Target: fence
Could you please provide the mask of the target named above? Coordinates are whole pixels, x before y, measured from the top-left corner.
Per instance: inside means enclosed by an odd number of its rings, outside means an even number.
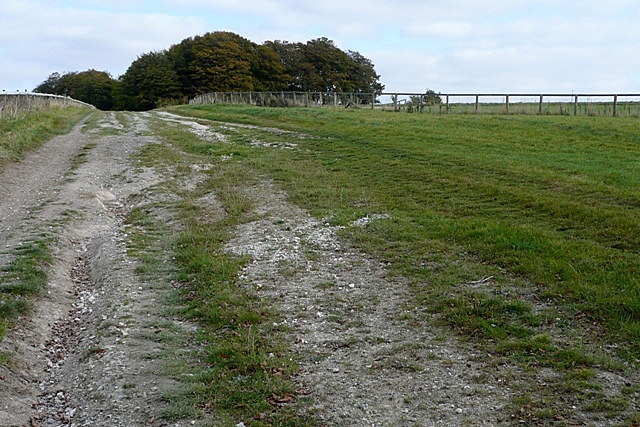
[[[33,93],[26,93],[0,93],[0,118],[6,117],[15,118],[22,114],[28,113],[34,111],[52,108],[61,108],[76,107],[95,108],[94,106],[71,98],[57,95]]]
[[[369,108],[396,111],[469,114],[538,114],[561,115],[582,115],[595,116],[599,115],[640,117],[640,94],[465,94],[405,93],[384,93],[378,94],[366,93],[314,92],[216,92],[204,94],[190,100],[190,104],[213,104],[217,103],[248,104],[263,106]]]
[[[190,100],[189,104],[213,104],[217,103],[238,104],[251,104],[261,106],[283,107],[287,106],[292,107],[336,107],[340,106],[347,107],[353,106],[354,107],[366,105],[373,106],[375,99],[375,95],[371,93],[349,93],[327,92],[215,92],[200,95]]]

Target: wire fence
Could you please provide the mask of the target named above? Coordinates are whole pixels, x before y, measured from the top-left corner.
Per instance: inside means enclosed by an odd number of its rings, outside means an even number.
[[[26,92],[24,93],[0,93],[0,118],[15,118],[33,111],[44,110],[52,108],[85,107],[83,108],[96,108],[89,104],[67,97],[56,95]]]
[[[467,114],[515,114],[609,116],[621,116],[640,117],[640,94],[463,94],[409,93],[383,93],[379,94],[367,93],[325,92],[214,92],[200,95],[190,100],[190,104],[245,104],[276,107],[302,107],[365,108],[389,111],[403,111],[411,113]]]

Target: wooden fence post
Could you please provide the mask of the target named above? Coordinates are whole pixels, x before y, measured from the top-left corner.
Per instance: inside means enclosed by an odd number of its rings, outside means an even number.
[[[543,95],[540,95],[539,101],[539,105],[538,114],[540,114],[541,116],[542,112],[543,100]]]
[[[338,103],[337,97],[337,93],[335,91],[334,94],[334,107],[337,107]]]
[[[614,95],[613,108],[613,117],[617,117],[617,110],[618,94]]]
[[[476,95],[475,102],[475,113],[477,114],[479,111],[479,95]]]
[[[376,97],[375,93],[372,93],[371,109],[374,110],[375,103],[376,99]]]
[[[577,116],[578,108],[578,95],[575,95],[574,98],[574,116]]]
[[[505,106],[505,112],[508,116],[509,112],[509,95],[506,95]]]
[[[449,96],[447,93],[446,98],[446,112],[448,115],[449,111]]]

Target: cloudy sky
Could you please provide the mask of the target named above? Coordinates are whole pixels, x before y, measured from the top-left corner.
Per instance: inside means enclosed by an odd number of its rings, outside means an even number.
[[[0,0],[0,88],[9,91],[32,89],[53,72],[82,71],[89,69],[107,71],[117,79],[140,54],[165,49],[187,37],[214,31],[231,31],[260,44],[267,40],[302,42],[325,36],[343,50],[357,51],[373,61],[387,92],[422,92],[429,88],[444,93],[542,93],[640,93],[640,5],[638,0],[253,0]]]

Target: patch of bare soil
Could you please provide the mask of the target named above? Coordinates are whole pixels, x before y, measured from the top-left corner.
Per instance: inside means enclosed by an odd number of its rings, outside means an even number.
[[[242,272],[240,278],[244,285],[256,289],[261,296],[275,302],[283,317],[282,325],[291,330],[291,344],[299,354],[303,366],[298,381],[313,397],[302,408],[331,426],[494,425],[500,422],[500,409],[508,402],[510,393],[506,385],[486,380],[486,367],[473,361],[479,357],[439,331],[417,320],[408,303],[411,298],[406,283],[388,277],[383,265],[338,238],[336,228],[316,220],[300,209],[287,202],[284,195],[268,182],[250,192],[260,219],[240,226],[236,238],[227,244],[227,250],[235,254],[250,255],[253,260]],[[376,217],[356,221],[352,226],[364,226]]]

